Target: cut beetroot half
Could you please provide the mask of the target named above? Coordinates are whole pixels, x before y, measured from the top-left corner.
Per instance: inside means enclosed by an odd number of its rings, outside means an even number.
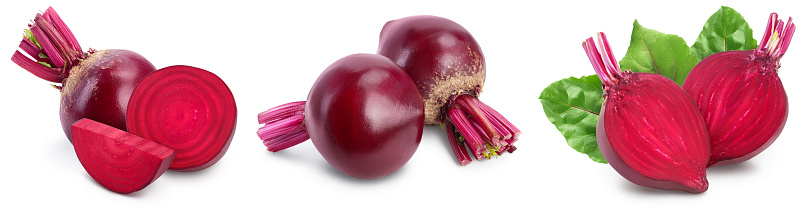
[[[127,109],[126,121],[128,129],[131,133],[162,144],[175,150],[178,154],[169,169],[180,171],[196,171],[204,169],[216,163],[226,152],[233,136],[236,124],[237,109],[233,95],[225,83],[216,75],[203,69],[187,66],[171,66],[156,71],[141,80],[135,88],[129,102]]]
[[[71,134],[75,151],[79,160],[89,175],[101,185],[110,190],[119,193],[126,194],[138,191],[144,188],[155,180],[165,172],[175,157],[175,152],[167,147],[104,124],[85,118],[74,123],[71,127]]]

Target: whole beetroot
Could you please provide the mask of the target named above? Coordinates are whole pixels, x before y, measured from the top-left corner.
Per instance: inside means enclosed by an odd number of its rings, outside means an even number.
[[[633,183],[651,188],[680,190],[692,193],[700,193],[707,190],[706,167],[709,155],[709,139],[705,124],[696,105],[684,90],[670,79],[658,74],[621,71],[604,33],[598,33],[599,50],[592,37],[583,42],[583,46],[597,74],[602,81],[604,101],[597,123],[596,135],[599,147],[609,164],[621,175]]]
[[[752,158],[763,151],[775,141],[785,126],[788,113],[788,102],[786,93],[778,74],[778,70],[781,66],[780,59],[786,52],[796,27],[790,17],[787,23],[782,22],[776,13],[772,13],[759,47],[753,50],[741,51],[729,51],[713,54],[705,58],[695,66],[685,80],[683,87],[695,101],[706,123],[711,141],[711,154],[709,166],[729,165],[742,162]]]
[[[466,165],[472,162],[467,150],[468,147],[476,159],[488,158],[499,155],[507,151],[511,153],[516,149],[514,144],[521,133],[519,129],[491,107],[478,100],[484,84],[486,73],[484,56],[479,45],[473,37],[464,27],[453,21],[445,18],[425,15],[407,17],[387,22],[382,29],[377,53],[391,59],[404,69],[416,84],[425,104],[425,125],[444,124],[452,148],[460,164]]]
[[[88,118],[111,126],[126,131],[125,114],[130,96],[137,83],[148,74],[156,70],[154,66],[142,56],[132,51],[115,49],[98,51],[91,49],[87,52],[83,52],[78,42],[70,30],[53,8],[49,7],[45,12],[36,15],[19,46],[30,58],[19,51],[15,52],[11,59],[16,64],[42,79],[62,85],[54,87],[60,90],[60,119],[65,133],[71,141],[71,124],[83,118]]]
[[[306,101],[293,102],[272,108],[258,115],[258,122],[265,125],[256,132],[269,151],[276,152],[298,144],[311,138],[314,145],[329,164],[339,171],[356,178],[371,179],[383,177],[393,173],[407,163],[416,151],[421,139],[424,121],[424,106],[415,84],[401,68],[386,57],[374,54],[355,54],[344,57],[327,67],[312,86]]]

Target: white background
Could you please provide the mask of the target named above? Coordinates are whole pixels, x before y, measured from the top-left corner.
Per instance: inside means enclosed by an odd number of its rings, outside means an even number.
[[[809,184],[807,153],[810,148],[807,137],[808,71],[810,19],[805,1],[649,1],[608,3],[602,2],[558,1],[554,3],[489,1],[475,3],[466,1],[327,2],[273,1],[266,3],[227,0],[214,3],[161,1],[91,2],[5,1],[0,8],[0,49],[2,77],[0,81],[0,144],[0,212],[77,210],[138,212],[151,211],[264,211],[283,212],[287,210],[385,212],[427,211],[431,212],[512,211],[579,212],[606,211],[657,212],[749,212],[779,210],[807,211]],[[691,46],[706,20],[725,3],[741,13],[753,29],[755,39],[761,38],[769,12],[777,12],[785,18],[793,15],[798,28],[779,72],[790,98],[791,111],[783,134],[771,147],[749,162],[731,166],[712,168],[708,171],[709,191],[699,195],[643,188],[627,181],[607,165],[595,163],[568,147],[563,137],[547,119],[537,98],[544,87],[561,78],[594,74],[580,43],[600,30],[606,32],[618,58],[622,58],[629,43],[634,18],[645,27],[682,36]],[[484,51],[488,68],[486,86],[480,99],[499,110],[523,131],[517,151],[494,160],[476,161],[465,167],[459,166],[451,152],[444,132],[437,127],[426,127],[420,146],[410,162],[391,176],[374,180],[359,180],[343,174],[329,166],[309,141],[280,153],[268,153],[255,134],[257,112],[287,102],[305,100],[310,87],[322,70],[334,61],[352,53],[375,53],[380,29],[389,20],[420,14],[444,16],[461,24],[473,34]],[[59,92],[8,60],[21,40],[22,31],[37,12],[52,4],[76,35],[83,48],[134,50],[149,59],[157,68],[178,64],[198,66],[216,73],[229,84],[239,107],[238,127],[229,150],[218,164],[200,172],[184,173],[169,171],[142,191],[123,196],[102,188],[83,170],[62,130],[58,116]]]

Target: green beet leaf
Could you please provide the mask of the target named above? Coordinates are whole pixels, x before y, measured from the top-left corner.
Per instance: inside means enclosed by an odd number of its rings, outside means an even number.
[[[658,73],[675,81],[678,85],[682,85],[686,77],[692,69],[700,60],[692,54],[684,39],[676,35],[666,34],[650,29],[642,27],[637,20],[634,23],[634,28],[632,32],[630,45],[624,57],[619,63],[622,70],[630,70],[635,72]]]
[[[757,42],[753,37],[753,32],[741,14],[729,7],[723,6],[707,20],[702,30],[697,39],[691,48],[692,54],[701,60],[715,53],[732,50],[749,50],[757,47]]]
[[[598,146],[596,138],[596,127],[600,110],[603,102],[601,82],[597,75],[591,75],[578,78],[572,77],[560,80],[551,84],[543,90],[539,98],[543,106],[543,109],[550,122],[556,126],[556,127],[565,138],[569,146],[581,153],[587,154],[591,160],[601,163],[607,163]]]

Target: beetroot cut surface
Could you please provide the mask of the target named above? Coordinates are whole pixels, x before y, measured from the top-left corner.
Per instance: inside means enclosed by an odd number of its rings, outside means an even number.
[[[425,125],[444,125],[451,147],[461,166],[471,163],[471,158],[467,151],[467,148],[477,160],[486,159],[516,150],[515,143],[521,133],[519,129],[498,112],[478,99],[485,81],[486,69],[483,52],[475,39],[463,26],[451,20],[435,16],[422,15],[406,17],[388,22],[382,27],[377,53],[389,58],[403,68],[416,84],[425,105]]]
[[[708,182],[706,178],[706,170],[709,154],[709,139],[705,124],[696,105],[684,90],[673,81],[659,74],[645,73],[622,72],[603,33],[598,33],[599,46],[598,50],[593,38],[588,38],[582,45],[602,82],[604,90],[604,101],[597,124],[597,142],[608,163],[621,175],[629,181],[642,186],[654,188],[679,190],[692,193],[700,193],[708,190]]]
[[[791,17],[786,24],[775,13],[771,13],[765,33],[758,48],[745,51],[725,51],[708,56],[695,66],[685,80],[683,87],[695,101],[701,111],[707,125],[711,141],[711,154],[709,166],[717,166],[734,164],[749,160],[763,151],[775,141],[783,129],[787,120],[788,110],[788,102],[786,93],[778,74],[778,70],[781,66],[780,59],[785,53],[791,41],[795,28]]]
[[[132,51],[119,49],[99,50],[91,49],[87,52],[83,52],[76,38],[54,9],[50,7],[45,12],[36,15],[27,29],[19,47],[22,52],[18,50],[13,55],[11,59],[14,63],[40,78],[55,83],[53,87],[60,91],[60,108],[59,115],[64,132],[70,140],[71,125],[82,118],[88,118],[117,128],[126,131],[125,112],[133,89],[140,80],[150,73],[156,70],[154,66],[142,56]]]
[[[154,181],[166,171],[175,157],[175,151],[159,144],[101,123],[88,119],[82,119],[71,126],[73,145],[79,160],[89,175],[101,185],[110,190],[118,193],[127,194],[141,190]]]
[[[170,66],[159,70],[144,78],[136,87],[129,102],[127,114],[127,125],[131,133],[162,144],[173,149],[177,152],[177,156],[169,169],[180,171],[197,171],[208,167],[216,163],[226,152],[234,134],[236,123],[237,110],[234,98],[229,88],[219,77],[212,73],[198,68],[187,66]]]

